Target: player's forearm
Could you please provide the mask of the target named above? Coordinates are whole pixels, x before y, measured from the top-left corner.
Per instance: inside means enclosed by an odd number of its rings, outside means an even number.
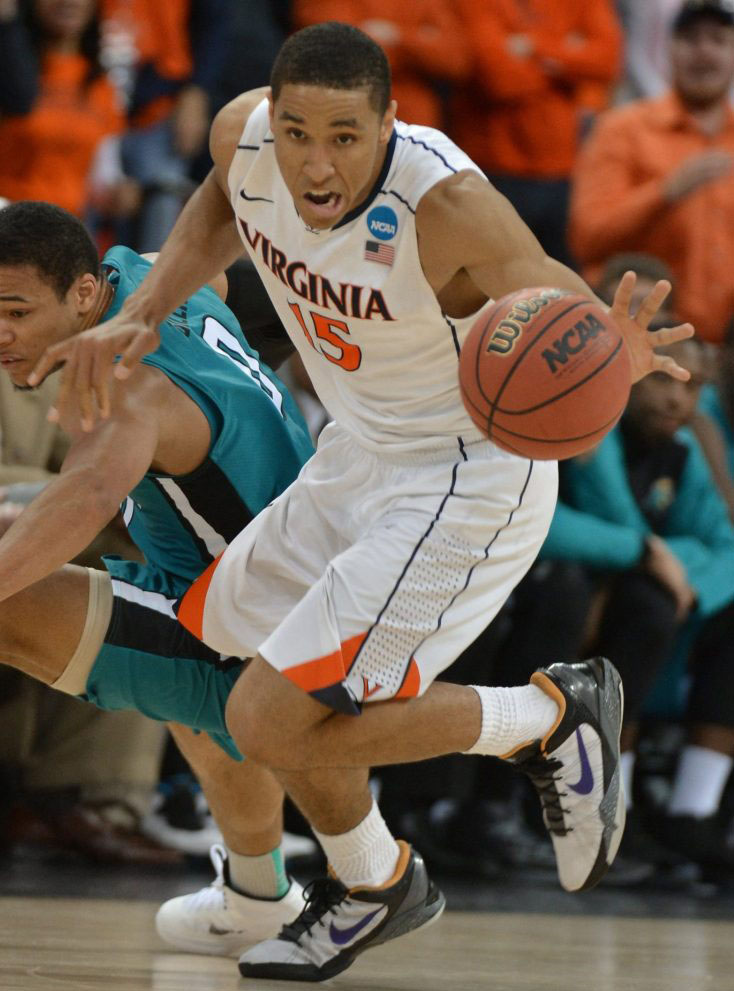
[[[150,327],[155,327],[197,290],[231,265],[244,249],[237,231],[232,208],[211,172],[204,182],[188,201],[171,233],[160,251],[150,272],[137,291],[126,300],[122,310],[141,319]]]
[[[0,602],[38,581],[81,553],[115,514],[119,504],[115,496],[105,490],[98,477],[85,470],[70,472],[57,476],[25,510],[0,539]]]

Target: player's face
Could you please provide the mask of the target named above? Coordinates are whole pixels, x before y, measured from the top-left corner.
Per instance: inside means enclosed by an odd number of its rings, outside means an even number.
[[[661,350],[660,354],[671,354],[680,365],[690,372],[690,379],[686,382],[679,381],[660,371],[646,376],[633,387],[627,409],[626,415],[632,419],[640,433],[652,442],[668,439],[680,428],[691,420],[699,398],[701,388],[706,379],[704,354],[699,346],[688,340]]]
[[[719,23],[714,19],[703,18],[693,23],[687,30],[671,39],[671,63],[673,80],[676,88],[684,98],[695,105],[705,105],[723,98],[727,93],[734,77],[734,28]]]
[[[77,330],[80,323],[77,301],[76,282],[63,300],[59,299],[53,287],[43,279],[34,266],[0,266],[0,367],[7,372],[15,385],[23,387],[30,372],[47,346],[65,339]]]
[[[285,183],[304,222],[314,229],[329,229],[365,198],[379,175],[393,127],[395,104],[382,117],[370,106],[368,89],[341,90],[309,85],[285,84],[271,107],[271,120],[276,158]]]

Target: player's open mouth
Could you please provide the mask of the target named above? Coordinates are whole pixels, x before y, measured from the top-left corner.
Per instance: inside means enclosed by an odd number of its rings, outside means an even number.
[[[343,198],[340,194],[330,191],[306,191],[303,196],[309,206],[309,211],[320,218],[327,220],[332,218],[338,215],[342,206]]]

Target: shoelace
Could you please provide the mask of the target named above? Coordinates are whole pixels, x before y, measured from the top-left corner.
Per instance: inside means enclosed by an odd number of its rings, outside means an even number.
[[[216,873],[215,879],[207,886],[190,896],[190,905],[191,909],[218,907],[223,907],[224,899],[226,851],[221,845],[215,844],[210,848],[210,859]]]
[[[561,799],[566,796],[567,792],[559,792],[556,786],[559,779],[555,775],[563,766],[561,760],[534,756],[525,759],[517,765],[522,771],[528,775],[538,791],[549,831],[558,836],[564,836],[569,832],[573,831],[573,827],[565,827],[564,815],[567,811],[561,806]]]
[[[345,900],[348,894],[347,890],[341,882],[328,876],[311,881],[304,889],[305,907],[297,918],[290,924],[283,927],[278,938],[288,940],[300,944],[301,937],[306,934],[312,936],[311,928],[317,924],[324,928],[323,916]]]

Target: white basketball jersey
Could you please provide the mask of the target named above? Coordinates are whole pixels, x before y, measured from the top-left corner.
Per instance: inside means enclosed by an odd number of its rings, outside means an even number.
[[[285,327],[300,353],[318,395],[333,418],[367,449],[399,452],[453,446],[482,439],[461,403],[457,374],[459,349],[476,316],[454,320],[443,313],[420,265],[414,215],[421,197],[439,181],[462,169],[481,170],[443,134],[433,129],[396,123],[382,171],[367,199],[330,230],[314,231],[304,224],[284,183],[275,158],[266,100],[252,112],[229,170],[229,192],[242,238]]]

